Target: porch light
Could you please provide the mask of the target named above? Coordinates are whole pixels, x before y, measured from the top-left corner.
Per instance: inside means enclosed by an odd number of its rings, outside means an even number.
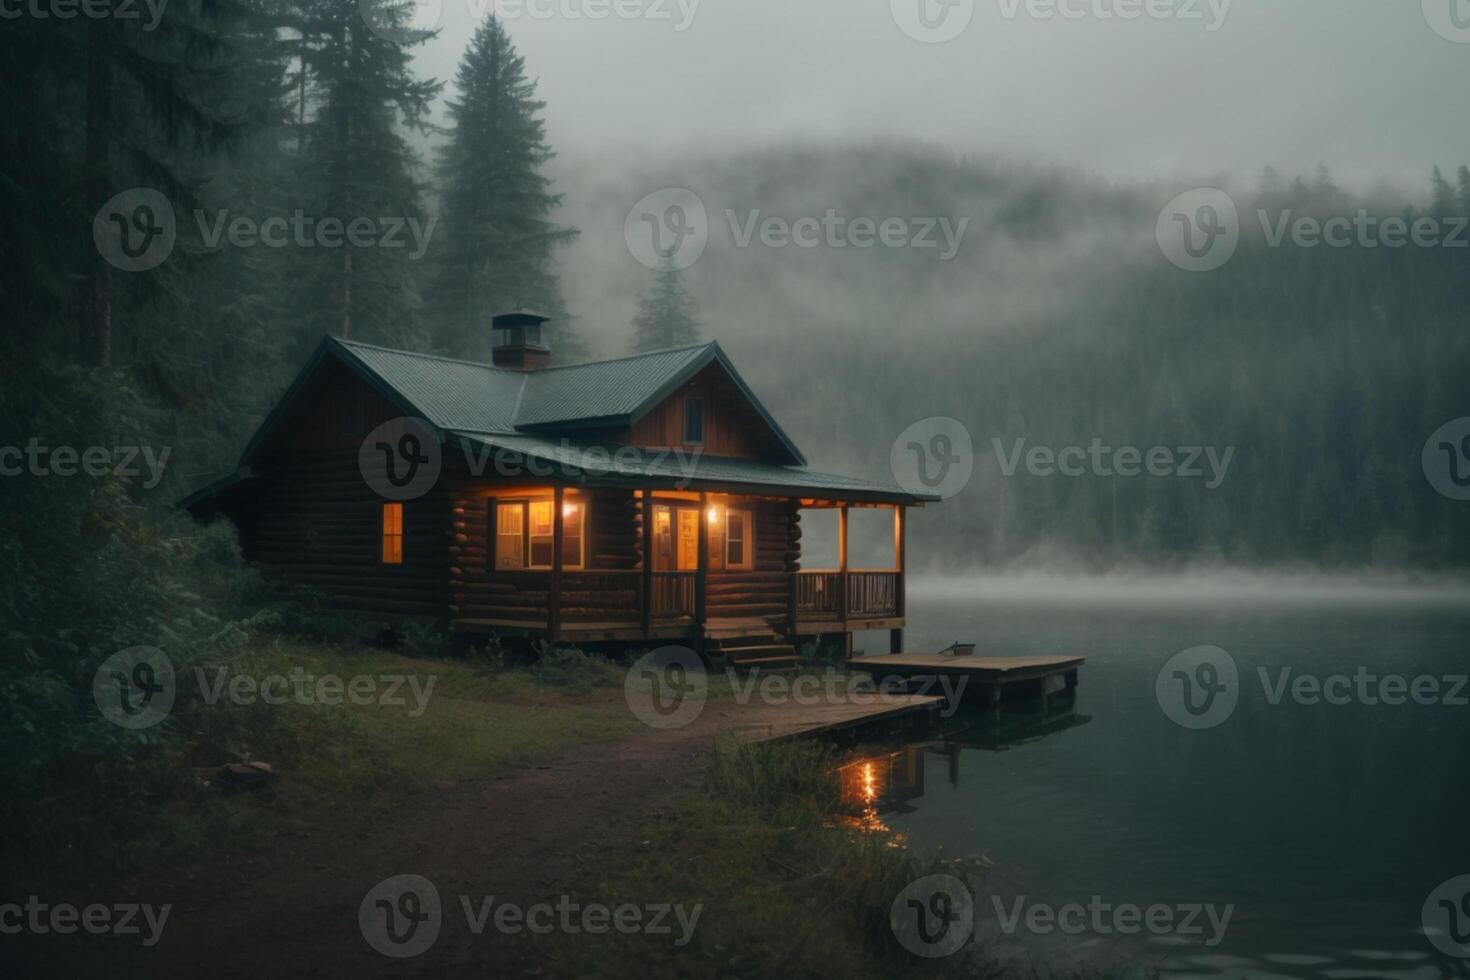
[[[719,517],[718,508],[712,506],[708,508],[707,515],[708,522],[712,524],[718,523]]]

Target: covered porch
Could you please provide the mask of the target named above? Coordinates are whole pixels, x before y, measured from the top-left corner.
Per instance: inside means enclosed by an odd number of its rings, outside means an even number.
[[[905,503],[752,493],[713,488],[692,490],[557,485],[538,487],[473,487],[456,500],[450,570],[454,626],[466,632],[518,631],[553,642],[685,642],[696,646],[744,637],[773,636],[794,644],[798,637],[878,629],[893,630],[892,647],[898,649],[905,613]],[[892,563],[885,567],[849,567],[849,514],[857,508],[891,515]],[[802,568],[801,514],[812,509],[836,514],[837,561],[829,567]],[[531,547],[505,531],[506,523],[520,527],[524,512]],[[518,546],[527,557],[524,567],[511,567]]]

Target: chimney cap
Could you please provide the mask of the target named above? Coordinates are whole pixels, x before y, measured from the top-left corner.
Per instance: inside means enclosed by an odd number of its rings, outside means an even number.
[[[492,329],[503,329],[518,326],[540,325],[550,321],[550,317],[537,311],[526,308],[515,308],[492,315]]]

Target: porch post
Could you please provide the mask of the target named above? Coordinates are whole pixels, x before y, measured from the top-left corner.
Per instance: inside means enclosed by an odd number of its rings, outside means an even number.
[[[653,568],[653,513],[652,492],[646,489],[641,491],[642,503],[642,588],[641,623],[645,635],[650,631],[652,615]]]
[[[847,623],[849,610],[848,573],[848,528],[849,510],[847,502],[840,504],[838,528],[839,590],[839,615],[846,633]]]
[[[699,496],[699,508],[697,542],[698,553],[695,586],[695,620],[696,638],[702,649],[707,616],[707,581],[709,562],[708,493],[702,491]]]
[[[564,487],[556,484],[553,495],[553,559],[549,578],[548,601],[548,643],[553,644],[557,642],[561,621],[561,591],[563,564],[564,520]]]
[[[789,638],[793,646],[798,642],[799,632],[798,609],[798,586],[800,570],[799,543],[800,500],[793,500],[788,502],[786,510],[788,517],[786,549],[788,556],[784,565],[787,576],[787,618]],[[794,554],[795,558],[789,557]]]
[[[906,512],[903,504],[894,504],[894,566],[897,573],[895,585],[895,609],[897,618],[902,619],[906,618],[906,581],[905,562]],[[897,654],[903,652],[903,627],[898,627],[890,630],[890,653]]]

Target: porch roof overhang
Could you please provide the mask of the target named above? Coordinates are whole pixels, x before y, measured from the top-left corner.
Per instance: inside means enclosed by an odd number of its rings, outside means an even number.
[[[621,445],[576,445],[528,436],[457,430],[448,434],[450,443],[458,442],[473,470],[489,475],[503,475],[503,464],[525,466],[525,475],[586,486],[660,490],[693,490],[766,496],[914,506],[942,499],[937,495],[912,492],[893,484],[813,471],[807,468],[752,460],[713,456],[681,449],[660,450]]]

